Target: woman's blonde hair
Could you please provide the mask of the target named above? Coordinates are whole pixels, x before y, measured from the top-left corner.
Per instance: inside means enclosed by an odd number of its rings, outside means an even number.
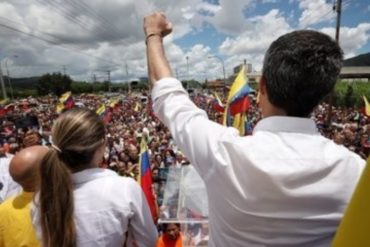
[[[76,231],[74,221],[74,204],[72,183],[70,174],[90,167],[95,153],[103,144],[105,139],[105,129],[104,125],[95,112],[85,109],[72,109],[62,114],[55,122],[52,129],[52,136],[53,146],[43,159],[40,165],[40,202],[41,222],[43,241],[43,246],[48,247],[69,247],[76,246]]]

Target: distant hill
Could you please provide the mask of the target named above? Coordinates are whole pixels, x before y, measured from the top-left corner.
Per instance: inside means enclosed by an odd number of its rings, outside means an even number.
[[[366,53],[344,60],[344,66],[370,66],[370,53]]]
[[[37,87],[37,83],[40,77],[30,77],[28,78],[11,78],[12,87],[14,88],[27,89],[36,89]],[[6,76],[4,79],[6,86],[8,81]]]

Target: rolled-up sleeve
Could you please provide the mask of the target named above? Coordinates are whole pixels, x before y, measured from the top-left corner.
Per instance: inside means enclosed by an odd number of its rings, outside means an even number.
[[[232,139],[238,137],[237,129],[225,127],[215,122],[209,120],[205,111],[197,107],[190,99],[187,93],[182,86],[181,82],[173,78],[164,78],[157,82],[152,91],[153,106],[155,114],[169,129],[176,143],[189,160],[196,168],[201,175],[205,178],[211,171],[211,167],[215,164],[227,165],[229,162],[228,154],[224,149],[223,141]]]

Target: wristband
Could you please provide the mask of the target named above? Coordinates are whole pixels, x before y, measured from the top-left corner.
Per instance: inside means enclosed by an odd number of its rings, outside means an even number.
[[[162,35],[157,33],[150,33],[150,34],[146,36],[145,40],[145,44],[147,45],[148,39],[151,37],[155,36],[159,36],[161,39],[162,41]]]

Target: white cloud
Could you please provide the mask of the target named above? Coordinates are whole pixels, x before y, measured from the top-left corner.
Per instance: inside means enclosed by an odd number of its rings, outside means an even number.
[[[277,0],[262,0],[260,1],[264,4],[269,3],[276,3],[279,1]]]
[[[75,78],[90,78],[92,73],[103,68],[108,68],[112,70],[112,79],[122,78],[126,73],[123,64],[128,63],[132,74],[139,76],[146,75],[146,67],[145,46],[143,40],[143,16],[155,10],[163,10],[167,16],[174,24],[175,28],[173,34],[166,38],[166,43],[170,43],[175,39],[183,36],[192,31],[194,26],[201,26],[202,21],[197,9],[203,0],[179,1],[175,2],[167,0],[153,2],[146,0],[104,0],[72,1],[66,2],[58,0],[42,4],[42,0],[30,2],[25,0],[9,0],[0,4],[0,23],[52,42],[52,44],[2,28],[0,28],[0,46],[2,50],[0,60],[6,57],[10,60],[14,53],[19,57],[13,61],[9,62],[15,75],[21,76],[30,75],[37,75],[47,72],[60,71],[62,65],[66,65],[69,73]],[[176,56],[181,48],[171,49]],[[210,6],[203,4],[203,8],[213,9]],[[11,23],[1,17],[6,17],[12,20]],[[67,49],[60,48],[61,45]]]
[[[327,3],[326,0],[314,0],[316,1],[308,0],[301,0],[299,4],[299,8],[302,10],[302,14],[299,19],[299,26],[302,28],[312,25],[330,20],[332,20],[335,14],[332,8],[333,8],[332,3]]]
[[[248,6],[253,3],[253,0],[220,0],[219,3],[220,9],[214,13],[214,16],[206,17],[205,20],[213,25],[218,31],[232,35],[236,35],[245,30],[246,25],[243,10]]]
[[[340,35],[339,42],[344,52],[344,54],[346,58],[351,57],[357,54],[357,50],[364,46],[366,44],[370,41],[370,23],[362,23],[355,27],[341,27],[340,31]],[[319,31],[321,31],[329,35],[334,38],[335,36],[335,28],[324,28]]]
[[[102,71],[110,69],[113,80],[120,81],[126,78],[126,63],[130,78],[147,75],[144,38],[142,25],[144,16],[156,10],[162,10],[174,25],[174,33],[164,39],[167,54],[174,71],[178,73],[181,79],[185,79],[187,75],[186,55],[189,57],[189,77],[202,79],[223,78],[220,60],[207,58],[214,50],[202,44],[202,40],[197,41],[195,45],[186,48],[178,46],[175,42],[181,38],[201,31],[205,25],[211,25],[220,33],[228,35],[218,48],[218,55],[224,59],[227,75],[231,74],[232,68],[246,59],[248,63],[253,63],[255,69],[260,69],[264,53],[274,39],[292,30],[287,18],[294,18],[300,11],[294,7],[285,17],[283,11],[275,9],[256,17],[251,10],[261,3],[273,3],[277,0],[219,0],[217,4],[201,0],[94,0],[66,1],[60,0],[44,1],[8,0],[0,2],[0,24],[5,24],[24,32],[50,40],[58,45],[50,44],[0,27],[0,59],[8,58],[11,72],[15,76],[38,75],[47,72],[61,71],[64,64],[67,68],[67,72],[75,79],[90,79],[93,73],[105,75]],[[352,28],[341,28],[341,43],[347,55],[354,54],[369,41],[369,23],[364,23]],[[301,12],[300,25],[314,25],[325,11],[331,9],[331,4],[323,0],[311,1],[303,0],[298,3]],[[323,32],[334,33],[334,28],[323,28]],[[210,33],[211,38],[219,39],[218,34]],[[57,5],[61,14],[52,6],[51,2]],[[290,0],[297,7],[298,0]],[[11,57],[18,54],[18,58]]]
[[[264,16],[257,16],[248,20],[251,23],[250,28],[247,29],[236,38],[227,38],[222,44],[219,49],[222,54],[234,57],[232,60],[237,60],[242,61],[244,57],[258,69],[262,68],[261,67],[263,55],[269,46],[275,39],[291,30],[289,25],[286,20],[277,9],[273,9]]]

